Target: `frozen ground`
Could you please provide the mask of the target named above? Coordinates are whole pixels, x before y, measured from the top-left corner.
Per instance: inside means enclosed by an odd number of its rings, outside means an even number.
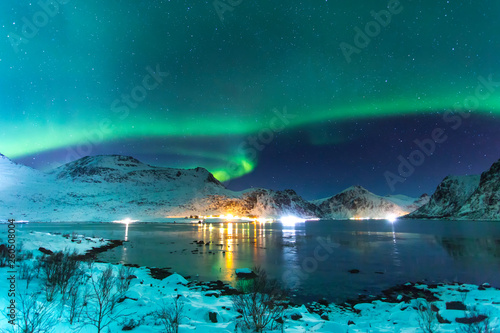
[[[185,306],[179,332],[234,332],[240,314],[233,309],[232,296],[221,296],[220,291],[214,290],[207,291],[207,287],[194,285],[178,274],[174,274],[162,280],[151,278],[148,268],[133,268],[130,286],[109,316],[118,316],[101,332],[118,332],[127,326],[137,326],[131,329],[135,332],[165,332],[153,313],[163,305],[171,305],[176,296],[181,294],[179,301]],[[390,304],[393,298],[381,299],[349,306],[312,304],[290,307],[285,311],[284,332],[423,332],[419,325],[418,298],[409,298],[407,293],[394,297],[400,300]],[[457,319],[484,315],[489,318],[476,325],[482,325],[489,320],[489,327],[498,332],[500,325],[500,290],[485,285],[481,286],[471,285],[447,284],[429,286],[416,284],[414,290],[428,290],[427,295],[433,294],[437,299],[433,303],[434,314],[438,313],[441,321],[447,321],[451,323],[435,323],[435,331],[443,332],[470,331],[471,326],[457,323]],[[52,302],[46,302],[46,291],[41,292],[37,297],[37,303],[54,321],[48,332],[97,332],[97,328],[86,324],[85,311],[95,306],[96,300],[89,289],[90,282],[98,278],[109,265],[102,263],[96,263],[92,265],[82,264],[87,283],[79,287],[80,295],[88,294],[85,307],[81,296],[79,309],[83,310],[73,324],[69,324],[69,300],[62,306],[61,295],[57,294]],[[17,263],[18,267],[23,261],[33,267],[41,253],[38,249],[41,246],[52,251],[67,249],[82,253],[94,247],[106,244],[104,240],[73,235],[66,239],[62,236],[43,233],[26,233],[18,232],[16,240],[18,245],[22,243],[22,253],[33,251],[34,257]],[[41,272],[26,288],[26,280],[21,279],[19,271],[16,276],[17,283],[16,294],[34,293],[44,290]],[[8,266],[0,269],[0,289],[3,293],[0,304],[4,314],[10,300],[7,292],[10,287],[8,279],[10,275]],[[9,332],[13,328],[3,314],[0,318],[0,332]],[[112,266],[114,275],[119,274],[120,264]],[[454,310],[449,308],[461,307],[459,303],[464,303],[467,310]],[[21,309],[17,308],[17,315],[21,315]]]

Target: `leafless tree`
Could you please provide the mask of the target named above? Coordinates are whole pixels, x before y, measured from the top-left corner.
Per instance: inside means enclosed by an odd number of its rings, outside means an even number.
[[[125,293],[129,289],[131,281],[131,277],[134,273],[134,269],[132,267],[124,266],[120,266],[118,273],[118,279],[117,283],[118,291],[121,293]]]
[[[177,295],[175,298],[174,296],[171,304],[162,303],[159,308],[154,314],[156,318],[160,321],[164,328],[167,333],[178,333],[178,329],[180,324],[183,317],[184,307],[183,301],[180,299],[182,295]]]
[[[418,322],[419,326],[423,331],[425,333],[435,333],[437,326],[437,317],[436,313],[432,309],[432,304],[425,300],[418,300],[416,305],[418,314]]]
[[[279,325],[280,318],[282,319],[284,311],[287,306],[287,293],[279,284],[276,280],[269,279],[265,271],[257,267],[253,269],[257,276],[254,280],[244,280],[240,283],[239,288],[242,294],[233,296],[233,304],[236,310],[242,314],[242,320],[245,327],[253,329],[257,332],[261,332],[268,327],[272,330]]]
[[[31,262],[27,261],[23,261],[19,264],[18,271],[20,279],[25,280],[26,280],[26,289],[30,288],[29,287],[30,282],[37,276],[37,272],[33,269],[33,265]]]
[[[460,294],[460,298],[462,303],[465,305],[465,302],[467,298],[469,290],[465,289],[461,290],[459,290]]]
[[[26,333],[49,333],[53,331],[53,327],[57,322],[53,315],[54,305],[40,300],[39,294],[24,294],[20,293],[18,296],[18,307],[19,311],[17,315],[17,323],[16,328],[19,332]]]
[[[67,251],[60,251],[48,256],[43,256],[41,264],[41,269],[43,273],[46,287],[59,289],[59,290],[64,297],[65,293],[71,278],[75,275],[79,274],[81,270],[81,263],[75,258],[77,254],[76,251],[71,252]]]
[[[117,280],[113,273],[113,267],[110,265],[99,275],[95,273],[95,269],[91,268],[91,276],[88,281],[89,289],[89,300],[85,309],[84,314],[86,323],[97,328],[97,332],[101,333],[104,329],[124,315],[121,311],[113,311],[121,296],[121,294],[117,289]]]
[[[4,267],[7,265],[9,257],[9,253],[8,248],[6,244],[0,244],[0,267]]]
[[[87,303],[87,290],[81,291],[80,286],[76,285],[71,285],[68,290],[68,298],[66,302],[68,306],[67,319],[71,325],[75,322],[79,320],[83,310]]]
[[[85,288],[83,288],[83,278],[84,276],[83,271],[79,271],[76,275],[72,276],[68,284],[67,291],[63,296],[61,300],[61,305],[63,309],[67,306],[68,309],[67,316],[68,321],[72,324],[79,319],[87,300],[87,293]],[[82,288],[85,291],[81,291]]]
[[[49,282],[47,281],[45,281],[43,285],[43,289],[45,293],[45,297],[47,302],[52,302],[55,298],[57,294],[57,285]]]
[[[465,317],[459,320],[459,318],[455,319],[460,323],[460,328],[456,332],[463,333],[493,333],[497,331],[491,326],[489,316],[484,313],[480,313],[475,307],[471,307],[466,313]]]

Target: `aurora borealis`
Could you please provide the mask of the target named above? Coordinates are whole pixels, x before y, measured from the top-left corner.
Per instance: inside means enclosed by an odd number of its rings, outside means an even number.
[[[432,191],[447,174],[481,173],[500,157],[500,3],[496,1],[399,1],[399,11],[388,19],[375,15],[395,5],[395,1],[286,1],[280,2],[238,0],[224,1],[66,0],[37,2],[6,0],[0,3],[2,35],[0,51],[0,152],[13,160],[44,170],[86,155],[103,154],[131,155],[146,163],[171,167],[205,167],[221,180],[230,180],[227,187],[238,190],[252,186],[277,189],[292,188],[308,199],[326,197],[356,183],[380,194],[392,193],[383,174],[388,171],[397,174],[400,155],[406,158],[418,147],[414,141],[429,139],[436,128],[442,128],[448,139],[437,144],[433,153],[395,188],[395,192],[414,196]],[[357,47],[347,60],[341,45]]]

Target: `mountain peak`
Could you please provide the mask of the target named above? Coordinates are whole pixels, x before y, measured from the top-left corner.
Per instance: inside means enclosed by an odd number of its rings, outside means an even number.
[[[89,166],[114,168],[119,167],[136,167],[140,166],[145,167],[146,165],[135,158],[130,156],[116,155],[98,155],[94,156],[87,156],[80,159],[72,162],[67,165]]]
[[[464,205],[467,200],[478,187],[480,179],[480,175],[473,175],[459,176],[451,175],[444,178],[442,182],[439,184],[427,203],[409,215],[410,218],[435,218],[450,217]]]
[[[349,187],[342,191],[341,193],[352,192],[356,192],[369,193],[369,191],[363,187],[359,185],[356,185]]]
[[[481,177],[482,179],[488,175],[496,175],[500,174],[500,158],[498,161],[494,162],[490,168],[486,171],[482,173]]]
[[[0,160],[4,161],[4,163],[16,164],[18,164],[14,162],[6,156],[0,153]]]
[[[87,180],[93,179],[97,177],[103,177],[107,180],[112,181],[120,181],[127,174],[133,171],[137,171],[153,169],[154,168],[130,156],[114,155],[97,155],[95,156],[87,156],[61,166],[53,170],[51,173],[56,174],[59,179],[63,178]]]

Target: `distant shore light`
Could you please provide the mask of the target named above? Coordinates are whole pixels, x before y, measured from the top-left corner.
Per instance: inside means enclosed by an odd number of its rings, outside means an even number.
[[[140,220],[133,220],[129,218],[126,218],[122,220],[116,220],[112,222],[117,223],[122,223],[127,224],[135,222],[137,222]]]
[[[292,215],[288,215],[288,216],[281,217],[280,220],[283,224],[284,225],[295,225],[296,223],[305,222],[306,220]]]
[[[393,223],[396,222],[397,218],[397,216],[396,215],[390,214],[391,215],[387,215],[386,218],[389,222]]]

